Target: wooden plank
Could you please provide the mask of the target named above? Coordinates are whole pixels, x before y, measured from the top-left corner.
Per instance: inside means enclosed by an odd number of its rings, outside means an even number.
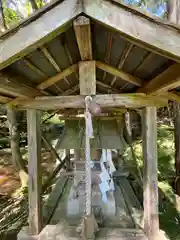
[[[129,44],[125,49],[122,55],[118,65],[117,67],[118,69],[122,69],[123,66],[126,60],[127,59],[130,52],[133,47],[133,44]],[[112,81],[111,82],[111,86],[113,86],[113,85],[117,79],[117,76],[114,76]]]
[[[135,93],[137,94],[111,94],[97,95],[93,97],[96,102],[102,107],[106,108],[111,107],[121,107],[136,108],[146,106],[165,106],[168,104],[168,100],[166,97],[156,96],[147,96],[143,94],[139,94]],[[33,100],[29,101],[29,100],[22,102],[22,104],[23,108],[27,108],[46,109],[56,109],[73,108],[77,109],[78,108],[85,108],[84,97],[85,96],[74,95],[72,96],[66,96],[44,97],[37,97]]]
[[[79,89],[79,84],[76,85],[72,87],[73,88],[68,89],[61,94],[61,96],[67,96],[73,94],[75,94]]]
[[[107,26],[112,28],[121,33],[129,40],[133,43],[149,50],[176,61],[180,61],[180,48],[179,41],[180,33],[175,29],[167,26],[159,21],[153,20],[137,11],[127,7],[120,4],[116,4],[111,1],[88,0],[84,0],[84,13],[88,16]],[[135,25],[137,27],[131,27]]]
[[[61,33],[65,31],[70,21],[82,12],[81,6],[77,0],[67,0],[63,1],[40,17],[31,22],[23,27],[18,29],[18,31],[11,35],[7,38],[0,42],[0,53],[1,51],[0,60],[0,69],[2,69],[31,52],[45,43],[49,41]],[[18,45],[13,43],[18,42]]]
[[[72,65],[61,72],[60,72],[54,76],[49,78],[38,85],[36,88],[40,90],[43,90],[49,87],[63,79],[68,76],[74,72],[78,69],[78,65],[77,64],[73,64],[75,65]]]
[[[82,95],[95,95],[96,93],[96,68],[95,61],[81,61],[83,62],[79,62],[79,75],[80,93]]]
[[[26,97],[24,98],[38,96],[44,95],[38,90],[23,84],[16,78],[15,78],[3,73],[0,73],[0,92],[5,94],[12,95],[16,97]]]
[[[74,20],[73,24],[75,33],[78,46],[81,58],[81,60],[85,61],[92,60],[92,51],[91,34],[91,28],[90,19],[84,16],[79,16],[78,18]]]
[[[147,107],[143,109],[142,125],[143,123],[143,144],[144,166],[144,229],[148,239],[154,239],[156,238],[158,233],[159,233],[159,221],[158,198],[158,186],[157,173],[158,169],[157,164],[157,124],[156,107]]]
[[[20,104],[24,101],[26,101],[27,97],[34,97],[40,95],[42,95],[41,92],[39,92],[49,87],[52,85],[54,85],[61,80],[66,78],[67,76],[71,74],[78,69],[78,65],[76,64],[74,64],[69,67],[58,73],[54,76],[49,78],[38,85],[36,87],[35,92],[34,94],[29,96],[30,95],[24,95],[16,93],[16,94],[17,95],[13,94],[18,97],[10,102],[11,105],[16,105]],[[11,90],[9,88],[8,91],[4,91],[6,90],[0,88],[0,92],[9,93],[7,92]],[[63,92],[62,95],[68,95],[69,90],[71,93],[71,89],[68,89],[68,92]],[[16,85],[17,91],[18,91],[22,90],[18,88],[19,87],[17,86]],[[74,89],[73,88],[72,93],[76,90]],[[15,87],[15,85],[11,86],[14,87]],[[1,83],[0,85],[1,87]],[[38,91],[39,89],[40,91]],[[6,87],[7,89],[7,86]],[[12,90],[13,92],[13,89]]]
[[[115,76],[120,78],[123,79],[123,80],[131,83],[138,86],[141,86],[141,81],[137,78],[127,73],[120,69],[118,69],[102,62],[98,61],[96,61],[96,67]]]
[[[59,66],[52,56],[51,54],[46,47],[42,46],[44,47],[40,47],[40,48],[44,55],[49,61],[56,70],[57,72],[61,72],[61,70]]]
[[[147,240],[142,230],[137,231],[136,229],[126,228],[100,228],[97,234],[96,239],[99,240],[106,240],[104,239],[113,240]],[[45,227],[40,235],[41,239],[45,239],[49,240],[57,238],[65,240],[79,240],[80,238],[76,230],[77,227],[72,226],[68,226],[65,224],[60,223],[59,225],[58,223],[58,229],[56,225],[48,225]]]
[[[122,192],[127,205],[132,218],[133,218],[134,223],[136,228],[142,228],[143,226],[143,210],[139,202],[130,185],[126,177],[122,177],[118,179],[119,186]]]
[[[96,85],[103,86],[101,87],[105,88],[113,93],[118,93],[118,89],[114,88],[111,86],[103,82],[97,80],[96,83]]]
[[[7,103],[11,101],[12,99],[12,98],[1,95],[0,96],[0,103]]]
[[[180,64],[176,63],[178,64],[174,64],[171,66],[166,70],[151,80],[141,88],[137,90],[139,91],[136,92],[142,92],[148,94],[160,94],[170,90],[176,88],[180,86]]]
[[[40,148],[41,150],[40,123],[40,112],[37,111],[33,109],[34,110],[27,110],[27,119],[28,141],[28,162],[29,184],[28,188],[29,198],[29,227],[31,234],[35,234],[33,235],[39,234],[42,228],[42,224],[41,203],[41,168],[40,170],[41,155]]]

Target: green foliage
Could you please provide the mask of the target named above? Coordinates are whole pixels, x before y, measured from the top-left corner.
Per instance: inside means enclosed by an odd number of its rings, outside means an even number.
[[[6,1],[4,0],[2,2],[2,3],[4,14],[6,24],[8,27],[12,25],[14,25],[20,22],[21,19],[13,9],[7,7]]]
[[[157,141],[158,149],[158,173],[159,201],[159,208],[160,224],[160,228],[165,231],[170,240],[180,240],[180,231],[179,227],[180,221],[180,198],[175,194],[173,189],[171,185],[172,185],[172,181],[175,174],[175,170],[174,165],[175,161],[174,156],[174,133],[171,127],[165,125],[161,125],[158,129],[158,137]],[[142,147],[142,143],[138,141],[133,146],[139,167],[140,167],[142,171],[143,164]],[[125,150],[124,158],[126,163],[129,169],[134,172],[138,177],[138,173],[132,158],[131,153],[129,148]]]

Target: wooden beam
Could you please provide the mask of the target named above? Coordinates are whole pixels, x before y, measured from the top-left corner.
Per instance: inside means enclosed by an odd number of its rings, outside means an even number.
[[[166,70],[151,80],[141,88],[137,90],[140,92],[148,94],[161,94],[165,92],[180,86],[180,64],[176,63],[178,64],[174,64],[171,66]]]
[[[157,161],[157,126],[156,107],[146,107],[143,111],[143,116],[142,120],[143,128],[143,143],[144,165],[144,229],[148,239],[159,239],[155,237],[157,237],[159,232],[159,221],[158,198],[158,181],[157,176],[158,172]]]
[[[32,96],[22,95],[14,95],[18,97],[10,102],[11,105],[16,105],[20,104],[29,97],[29,98],[37,96],[41,94],[42,95],[38,90],[42,91],[47,88],[53,85],[66,77],[71,74],[78,69],[78,64],[75,64],[67,68],[61,72],[60,72],[54,76],[49,78],[38,85],[36,87],[35,91],[36,91]],[[17,85],[18,90],[17,88],[18,92],[20,90]],[[6,90],[2,89],[3,92]],[[7,93],[8,93],[8,91],[4,92]],[[1,89],[0,87],[0,91],[1,93]],[[65,94],[65,92],[62,93]],[[1,83],[0,85],[1,87]],[[13,89],[12,90],[13,92]],[[40,94],[37,94],[38,93]]]
[[[51,77],[39,84],[36,88],[40,90],[43,90],[49,87],[63,79],[73,73],[73,72],[77,71],[78,67],[78,64],[73,64],[75,65],[72,65],[61,72],[52,77]]]
[[[96,61],[96,67],[115,76],[120,78],[124,80],[125,81],[130,82],[132,84],[139,86],[141,86],[141,81],[137,78],[127,73],[122,70],[116,68],[102,62],[98,61]]]
[[[123,66],[130,52],[133,47],[133,44],[129,44],[125,49],[122,55],[118,65],[117,67],[118,69],[122,69]],[[117,79],[117,76],[114,76],[112,82],[111,81],[111,86],[113,86],[113,85]]]
[[[30,110],[31,109],[27,110],[27,119],[28,141],[28,162],[29,184],[28,192],[29,198],[29,229],[31,234],[34,235],[38,235],[40,232],[42,228],[42,224],[41,203],[41,177],[40,170],[41,154],[40,150],[41,148],[40,143],[41,145],[40,128],[40,112],[34,109]]]
[[[65,91],[60,95],[62,96],[67,96],[73,94],[79,90],[79,84],[76,85],[69,89]]]
[[[81,58],[81,60],[85,61],[92,60],[92,51],[91,34],[91,28],[90,19],[84,16],[79,16],[78,18],[74,20],[73,24],[75,33],[78,46]]]
[[[7,75],[8,74],[0,73],[0,92],[3,93],[10,95],[13,95],[15,97],[26,97],[24,98],[38,96],[44,95],[38,90],[23,84],[18,81],[19,80],[15,78]]]
[[[79,79],[80,91],[80,95],[95,95],[96,93],[96,68],[95,61],[82,61],[80,62],[79,63]]]
[[[44,47],[40,47],[40,48],[44,55],[55,69],[56,69],[57,72],[61,72],[62,71],[57,63],[51,54],[46,47],[42,46]],[[61,92],[64,92],[58,87],[60,86],[55,85],[56,89]],[[64,79],[69,85],[69,82],[66,76]]]
[[[117,4],[110,1],[88,0],[84,0],[84,13],[88,16],[105,25],[121,33],[122,35],[133,43],[149,50],[176,61],[180,61],[180,50],[179,39],[180,35],[178,31],[175,29],[166,25],[155,19],[153,20],[137,11],[117,3]],[[131,27],[135,25],[137,27]]]
[[[51,54],[46,47],[43,46],[41,47],[40,48],[44,55],[56,70],[57,72],[61,72],[61,70],[59,66],[52,56]]]
[[[109,90],[113,93],[118,93],[118,89],[114,88],[111,86],[107,84],[100,81],[97,81],[96,79],[96,85],[102,86],[102,87],[107,89],[108,90]]]
[[[166,97],[156,96],[147,96],[143,94],[109,94],[105,95],[97,95],[93,97],[96,102],[103,108],[114,107],[120,107],[135,108],[147,106],[165,106],[168,104],[168,100]],[[51,109],[78,108],[84,108],[85,106],[84,100],[84,96],[76,95],[72,96],[67,96],[45,97],[38,97],[31,101],[24,101],[22,104],[23,108],[28,108],[45,109],[43,110]]]
[[[77,16],[82,12],[82,7],[80,3],[76,0],[67,0],[61,2],[57,5],[38,18],[23,27],[0,42],[0,53],[1,51],[0,60],[0,69],[3,69],[17,60],[23,57],[34,50],[55,37],[66,30],[71,20]],[[17,42],[19,44],[13,44]]]
[[[173,92],[168,92],[164,94],[163,95],[163,96],[168,98],[169,100],[179,102],[180,104],[180,94],[179,96],[178,92],[172,91]]]
[[[11,101],[12,99],[12,98],[1,95],[0,96],[0,103],[7,103]]]
[[[23,61],[27,66],[35,72],[38,74],[36,75],[40,75],[39,76],[44,78],[45,77],[46,77],[45,73],[38,68],[33,64],[32,64],[30,60],[24,58]]]

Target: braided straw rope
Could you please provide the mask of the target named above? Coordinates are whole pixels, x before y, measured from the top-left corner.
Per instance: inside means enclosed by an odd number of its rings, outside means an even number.
[[[88,96],[85,99],[85,103],[86,107],[85,112],[85,123],[86,127],[85,138],[85,212],[86,216],[90,216],[91,214],[91,194],[92,196],[91,187],[91,162],[90,145],[90,140],[91,136],[89,136],[89,113],[90,115],[89,108],[89,104],[92,100],[92,98]]]

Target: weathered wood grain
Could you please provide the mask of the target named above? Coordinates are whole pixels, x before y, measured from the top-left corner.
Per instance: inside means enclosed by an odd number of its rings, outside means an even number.
[[[160,22],[153,20],[134,10],[134,11],[130,8],[124,7],[120,4],[112,3],[112,1],[86,0],[84,0],[84,13],[88,16],[117,31],[121,33],[126,38],[137,45],[144,48],[176,61],[180,61],[180,52],[179,37],[180,35],[178,31]]]
[[[42,228],[41,197],[41,171],[40,167],[41,157],[40,146],[41,142],[40,131],[40,112],[34,109],[30,110],[27,110],[27,119],[28,141],[28,165],[29,183],[28,187],[29,205],[29,227],[31,234],[35,235],[39,234]]]
[[[95,95],[96,93],[96,68],[95,61],[82,61],[80,62],[79,63],[79,75],[80,93],[82,95]]]
[[[148,94],[161,94],[170,90],[176,88],[180,86],[180,64],[176,63],[176,64],[171,65],[168,69],[163,72],[151,80],[141,88],[140,89],[139,88],[137,92],[142,92]]]
[[[156,239],[157,236],[159,232],[159,221],[158,198],[158,185],[157,174],[158,170],[157,163],[157,132],[156,107],[147,107],[143,109],[142,125],[143,123],[143,144],[144,166],[144,228],[145,232],[147,235],[148,239]]]
[[[2,69],[19,59],[36,49],[45,43],[49,41],[67,29],[67,27],[72,19],[82,12],[81,6],[78,2],[78,0],[66,0],[61,3],[44,14],[40,17],[21,28],[16,32],[0,42],[0,69]]]
[[[131,75],[120,69],[118,69],[102,62],[98,61],[96,61],[96,67],[115,76],[120,78],[123,79],[123,80],[131,83],[138,86],[141,86],[141,81],[137,78]]]
[[[75,33],[78,46],[81,58],[81,60],[85,61],[92,60],[92,55],[93,55],[92,51],[91,34],[91,28],[90,19],[84,16],[79,16],[78,18],[74,20],[73,24]]]
[[[149,106],[166,106],[168,102],[168,101],[167,97],[155,96],[147,96],[143,94],[139,94],[135,93],[137,94],[111,94],[97,95],[93,97],[96,102],[103,108],[114,107],[122,107],[135,108]],[[23,102],[21,106],[25,108],[48,109],[55,109],[76,108],[74,109],[81,108],[85,108],[85,103],[84,96],[76,95],[72,96],[68,96],[46,97],[37,97],[33,100],[29,101],[29,100]]]

